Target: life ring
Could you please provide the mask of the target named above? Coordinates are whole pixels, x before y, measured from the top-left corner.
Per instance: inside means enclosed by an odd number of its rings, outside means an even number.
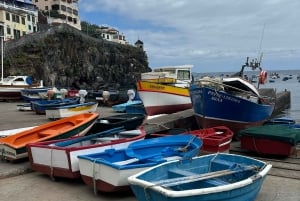
[[[261,84],[265,84],[267,79],[267,71],[262,70],[259,75],[259,83]]]

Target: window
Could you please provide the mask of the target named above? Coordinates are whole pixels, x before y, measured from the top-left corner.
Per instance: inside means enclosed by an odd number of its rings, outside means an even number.
[[[16,22],[19,23],[20,23],[20,17],[16,15]]]
[[[27,21],[31,21],[30,16],[31,15],[27,15]]]
[[[7,29],[7,34],[11,35],[9,34],[11,34],[11,30],[8,26]]]
[[[34,16],[32,16],[32,22],[35,23],[36,21]]]
[[[62,11],[66,11],[66,6],[65,5],[61,5],[61,9]]]
[[[31,30],[31,25],[28,25],[28,30]]]
[[[10,21],[10,13],[7,13],[6,11],[6,20]]]
[[[45,6],[45,10],[48,10],[48,6]]]
[[[25,25],[25,17],[22,17],[22,24]]]

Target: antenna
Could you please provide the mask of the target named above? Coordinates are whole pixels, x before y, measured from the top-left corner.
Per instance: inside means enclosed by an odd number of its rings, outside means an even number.
[[[260,42],[258,51],[258,57],[260,57],[260,62],[262,57],[261,48],[262,50],[262,44],[264,35],[265,25],[266,27],[265,22],[263,28]],[[260,53],[261,55],[261,56],[259,56]]]

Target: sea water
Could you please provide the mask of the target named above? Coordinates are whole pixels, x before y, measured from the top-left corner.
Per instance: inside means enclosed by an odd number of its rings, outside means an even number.
[[[287,109],[282,112],[283,113],[277,116],[280,117],[288,117],[293,119],[298,123],[300,123],[300,82],[297,78],[300,74],[300,70],[279,70],[277,71],[268,71],[268,77],[266,82],[264,85],[260,85],[259,88],[273,88],[277,91],[275,92],[280,92],[286,90],[290,91],[291,93],[291,104],[290,108]],[[201,73],[197,74],[197,78],[205,76],[220,76],[221,74],[226,76],[227,75],[231,75],[234,73],[226,73],[222,72],[224,73]],[[248,71],[244,73],[250,78],[253,75],[258,75],[258,71]],[[278,73],[279,77],[280,78],[272,79],[270,75],[273,73]],[[289,78],[285,81],[283,80],[285,77]],[[257,83],[253,83],[254,84],[257,88]],[[274,80],[271,83],[270,80]]]
[[[261,85],[261,88],[275,88],[277,92],[287,90],[291,92],[291,104],[290,108],[286,109],[280,116],[290,117],[291,118],[297,121],[297,123],[300,123],[300,80],[296,78],[300,75],[300,70],[296,70],[290,71],[287,70],[283,71],[277,71],[279,74],[280,78],[275,79],[271,79],[269,76],[265,85]],[[290,78],[285,81],[283,80],[285,77]],[[272,80],[275,82],[270,82],[270,80]]]

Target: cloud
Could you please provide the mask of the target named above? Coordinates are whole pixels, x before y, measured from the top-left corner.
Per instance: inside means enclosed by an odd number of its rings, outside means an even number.
[[[265,61],[280,69],[280,61],[286,65],[285,60],[288,56],[291,69],[299,67],[299,61],[294,58],[299,57],[300,47],[299,33],[300,27],[298,20],[300,16],[300,1],[294,0],[285,1],[281,0],[255,0],[251,1],[223,0],[206,1],[202,0],[133,0],[116,1],[106,0],[85,0],[79,2],[81,20],[90,21],[97,24],[109,24],[125,34],[127,40],[132,44],[138,39],[143,40],[149,60],[150,67],[166,65],[195,64],[197,71],[219,71],[223,66],[227,71],[237,70],[247,56],[256,57],[263,51]],[[224,66],[224,62],[228,62],[228,66]],[[234,64],[239,66],[229,66]]]

